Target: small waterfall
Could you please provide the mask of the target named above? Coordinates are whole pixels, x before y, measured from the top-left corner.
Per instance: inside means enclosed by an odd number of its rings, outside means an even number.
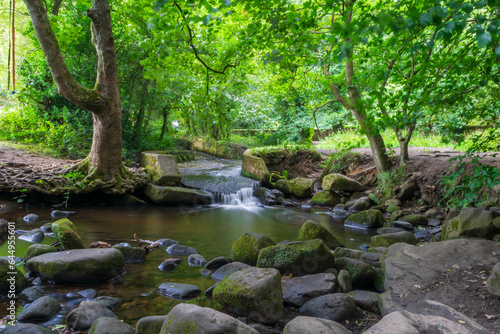
[[[258,183],[256,183],[250,187],[245,187],[239,190],[235,193],[229,193],[231,194],[223,193],[215,193],[214,195],[215,203],[219,204],[228,205],[239,205],[254,204],[259,201],[253,196],[254,190],[258,187]]]

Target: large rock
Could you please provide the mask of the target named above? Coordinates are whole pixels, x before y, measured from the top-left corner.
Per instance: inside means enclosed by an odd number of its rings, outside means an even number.
[[[111,248],[93,249],[76,249],[68,251],[44,254],[31,258],[26,264],[29,271],[47,280],[56,284],[85,284],[102,283],[121,275],[124,271],[124,260],[121,251]]]
[[[323,241],[316,239],[315,240],[292,242],[286,244],[268,247],[261,250],[257,262],[257,267],[264,268],[273,268],[277,269],[283,274],[292,274],[296,276],[319,273],[323,272],[327,269],[332,268],[334,262],[333,255]]]
[[[34,244],[29,247],[26,251],[23,258],[24,262],[26,262],[33,257],[47,253],[57,252],[58,250],[54,247],[49,245],[39,244]]]
[[[400,221],[402,221],[407,222],[411,224],[415,227],[420,226],[426,226],[428,223],[428,218],[422,215],[414,214],[410,214],[412,215],[406,215],[397,219]]]
[[[57,300],[48,296],[44,296],[36,300],[25,308],[22,311],[16,319],[20,322],[32,322],[49,319],[55,315],[61,310],[61,306],[59,304]]]
[[[169,246],[166,250],[169,255],[178,256],[188,256],[194,254],[198,253],[197,252],[194,248],[187,246],[176,244],[172,244],[174,245]]]
[[[355,302],[360,308],[376,314],[380,314],[379,304],[379,300],[378,298],[379,294],[375,292],[362,290],[357,290],[347,293]]]
[[[11,283],[15,281],[15,286],[16,292],[20,292],[27,284],[26,280],[22,272],[13,265],[9,264],[9,261],[5,259],[0,259],[0,295],[3,295],[9,293],[11,287]],[[15,273],[14,275],[10,273]]]
[[[303,198],[308,197],[311,195],[314,189],[314,179],[298,177],[295,181],[293,189],[293,194],[297,197]]]
[[[337,322],[330,320],[313,317],[302,316],[298,316],[291,321],[285,326],[283,330],[283,334],[301,334],[310,333],[333,334],[352,334],[352,332]]]
[[[94,321],[89,331],[89,334],[135,334],[134,328],[127,324],[115,318],[109,317],[100,317]]]
[[[54,334],[54,332],[44,327],[38,325],[26,323],[17,323],[14,325],[10,325],[1,330],[0,331],[1,334]]]
[[[211,278],[216,281],[220,281],[227,276],[232,274],[240,270],[250,267],[250,266],[244,263],[240,262],[232,262],[225,265],[224,265],[218,269],[212,274]]]
[[[406,180],[401,186],[394,189],[394,193],[399,200],[403,201],[410,200],[414,197],[416,192],[420,190],[418,185],[413,178],[409,178],[411,179]]]
[[[414,245],[418,243],[418,241],[415,236],[411,232],[405,231],[400,231],[402,232],[390,233],[373,236],[371,238],[371,243],[372,247],[388,247],[393,244],[400,243],[406,243]]]
[[[204,190],[200,190],[177,187],[157,186],[150,183],[146,186],[145,193],[148,198],[156,204],[167,205],[178,205],[182,204],[194,206],[197,205],[209,204],[212,202],[213,194]]]
[[[360,198],[347,201],[345,205],[347,205],[346,206],[350,212],[358,212],[368,210],[372,205],[372,203],[369,197],[364,197]]]
[[[293,194],[294,184],[294,180],[279,179],[274,185],[274,188],[280,191],[284,194],[286,195],[290,195]]]
[[[283,299],[284,303],[297,307],[301,306],[310,300],[317,297],[336,292],[337,286],[337,281],[335,275],[328,273],[321,273],[319,274],[309,275],[288,279],[283,279],[282,282]]]
[[[141,166],[145,167],[148,177],[152,183],[161,186],[175,186],[180,184],[181,180],[181,174],[179,169],[175,161],[175,157],[171,155],[160,154],[152,152],[142,152],[141,157]]]
[[[247,317],[251,320],[267,324],[271,324],[280,319],[283,314],[283,300],[281,282],[281,276],[278,270],[268,268],[264,269],[252,267],[238,271],[222,280],[215,288],[213,292],[213,298],[231,312],[237,315]]]
[[[173,299],[182,300],[187,300],[192,299],[200,295],[201,291],[199,287],[195,285],[191,284],[186,284],[171,282],[166,282],[161,284],[158,288],[158,293],[165,296]]]
[[[68,314],[66,319],[67,325],[75,331],[85,331],[89,329],[92,325],[94,321],[101,317],[108,317],[117,318],[115,314],[104,306],[97,302],[87,301],[82,301],[79,306],[79,307],[73,310]]]
[[[369,209],[364,211],[353,214],[348,217],[347,218],[344,223],[345,226],[349,226],[357,228],[369,229],[373,229],[378,228],[383,226],[384,222],[384,218],[382,213],[378,210],[373,209]]]
[[[489,239],[491,240],[496,234],[500,233],[500,226],[495,226],[494,221],[495,216],[493,212],[480,209],[481,208],[464,208],[458,216],[445,221],[442,226],[442,240],[463,236],[466,237],[477,237]]]
[[[304,241],[317,239],[321,239],[330,249],[334,249],[342,246],[338,240],[325,228],[319,224],[311,220],[307,220],[302,226],[299,232],[299,240]]]
[[[178,304],[168,313],[167,318],[164,322],[159,334],[183,333],[198,334],[223,334],[227,333],[242,334],[259,334],[256,330],[236,319],[228,315],[209,308],[200,307],[196,305],[188,304]],[[143,334],[141,331],[135,334]]]
[[[472,319],[446,305],[434,301],[424,300],[415,304],[409,306],[406,310],[393,312],[385,316],[376,324],[363,333],[366,334],[384,334],[388,333],[411,334],[429,333],[472,334],[489,334],[490,332]]]
[[[335,257],[335,268],[340,271],[345,269],[350,275],[352,280],[352,284],[356,286],[370,286],[372,285],[375,274],[373,266],[372,266],[361,260],[354,259],[345,257]]]
[[[136,325],[136,334],[158,334],[160,331],[167,317],[166,315],[162,316],[149,316],[141,318],[139,320]],[[187,305],[185,304],[180,304],[183,305]]]
[[[256,266],[258,255],[261,249],[271,246],[273,246],[276,244],[272,240],[263,234],[247,232],[235,241],[232,246],[232,254],[231,256],[233,261],[245,263],[252,266]]]
[[[315,298],[303,305],[299,310],[300,314],[340,322],[344,321],[351,318],[354,318],[360,313],[353,299],[349,295],[342,293],[334,293]]]
[[[259,157],[253,156],[250,149],[249,149],[244,152],[242,160],[242,166],[241,175],[259,180],[262,180],[266,174],[269,174],[266,164],[263,159]]]
[[[362,191],[366,190],[366,187],[360,183],[341,174],[334,173],[325,176],[322,182],[322,186],[323,190],[334,191]]]
[[[77,230],[73,223],[67,218],[64,218],[52,223],[51,228],[54,235],[58,240],[64,250],[78,249],[82,249],[86,248],[85,244],[79,235],[78,236]]]
[[[327,191],[322,191],[315,193],[311,200],[311,204],[313,205],[324,206],[328,206],[333,207],[339,204],[341,204],[342,200],[341,196],[333,192]]]

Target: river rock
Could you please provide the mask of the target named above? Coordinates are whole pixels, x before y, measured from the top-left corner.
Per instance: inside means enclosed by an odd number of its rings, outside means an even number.
[[[158,293],[169,298],[180,300],[187,300],[192,299],[200,295],[202,292],[198,286],[190,284],[186,284],[171,282],[166,282],[161,284],[158,288]]]
[[[340,270],[338,273],[337,279],[340,290],[345,293],[352,291],[352,279],[348,271],[346,270]]]
[[[328,273],[321,273],[319,274],[309,275],[288,279],[282,279],[282,285],[283,299],[284,303],[297,307],[300,307],[308,301],[319,296],[329,294],[336,292],[337,286],[337,281],[335,275]]]
[[[245,334],[258,334],[258,332],[249,326],[230,316],[221,312],[216,311],[210,308],[205,308],[190,304],[178,304],[168,313],[167,318],[164,322],[159,334],[181,333],[185,332],[195,334],[220,334],[224,333]]]
[[[93,299],[92,300],[93,302],[97,302],[109,309],[112,310],[117,307],[122,303],[122,299],[121,298],[106,296],[101,296]]]
[[[51,217],[54,218],[58,218],[67,217],[76,213],[75,211],[67,211],[57,210],[53,210],[51,213]]]
[[[156,243],[161,247],[167,247],[167,248],[175,244],[178,244],[178,242],[174,240],[170,239],[159,239],[154,242]]]
[[[361,251],[347,248],[339,247],[335,249],[333,254],[335,258],[345,257],[349,258],[358,259],[359,261],[365,252]]]
[[[459,215],[451,219],[447,219],[442,226],[442,238],[443,240],[461,236],[468,237],[476,237],[489,239],[491,240],[496,234],[500,233],[500,219],[498,216],[496,219],[493,212],[471,207],[461,210]]]
[[[117,318],[112,311],[107,308],[101,304],[97,302],[87,301],[82,301],[79,306],[79,307],[73,310],[68,314],[66,319],[67,325],[75,331],[85,331],[89,329],[92,325],[94,321],[101,317],[108,317]]]
[[[204,190],[200,190],[177,187],[156,186],[152,184],[148,184],[145,189],[145,195],[156,204],[163,205],[178,205],[182,204],[192,206],[210,204],[212,201],[213,197],[212,193]]]
[[[339,258],[335,258],[335,268],[340,271],[340,270],[344,270],[348,271],[352,280],[352,284],[355,286],[370,286],[373,284],[374,274],[374,267],[368,264],[363,261],[350,258]]]
[[[167,248],[166,250],[169,255],[176,256],[188,256],[192,254],[196,254],[197,253],[195,249],[191,247],[181,245],[177,244],[173,244],[173,245]]]
[[[17,319],[20,322],[31,322],[49,319],[55,315],[61,310],[61,306],[59,304],[55,299],[48,296],[44,296],[37,299],[32,303],[25,308],[23,310],[18,316]]]
[[[247,232],[235,241],[232,246],[232,254],[231,256],[233,261],[245,263],[252,266],[256,265],[258,256],[261,249],[271,246],[274,246],[275,244],[272,240],[263,234]]]
[[[495,265],[491,271],[491,275],[489,277],[487,281],[487,288],[489,292],[496,296],[500,296],[500,262]]]
[[[353,214],[348,217],[343,225],[357,228],[370,229],[382,227],[384,223],[384,219],[383,214],[378,210],[370,209],[357,213]]]
[[[382,227],[378,229],[377,228],[377,233],[380,235],[394,233],[405,231],[404,229],[392,227]]]
[[[141,247],[128,247],[124,246],[114,245],[112,248],[119,250],[122,254],[124,258],[125,263],[143,263],[145,259],[146,255],[146,251],[145,248]]]
[[[85,244],[81,238],[78,234],[76,228],[72,222],[65,218],[52,223],[51,228],[55,236],[61,245],[64,250],[78,249],[82,249],[86,248]]]
[[[158,267],[161,271],[168,272],[172,271],[177,268],[177,267],[181,262],[182,260],[180,259],[174,258],[171,258],[164,260]]]
[[[146,173],[149,179],[153,184],[161,186],[176,186],[180,184],[182,176],[173,155],[160,154],[155,152],[141,152],[141,166],[146,168]]]
[[[292,274],[296,276],[319,273],[324,271],[329,268],[333,267],[333,256],[329,249],[322,240],[316,239],[315,240],[292,242],[286,244],[268,247],[261,250],[257,262],[257,267],[264,268],[273,268],[277,269],[283,274]]]
[[[27,303],[31,303],[47,294],[47,293],[43,287],[36,286],[32,286],[25,289],[20,293],[18,295],[18,299],[23,302]]]
[[[33,257],[47,253],[55,252],[59,251],[54,247],[49,245],[39,244],[34,244],[29,247],[26,251],[23,258],[24,262],[26,262]]]
[[[259,199],[260,202],[265,205],[274,205],[276,202],[276,195],[272,193],[273,192],[269,189],[262,187],[258,187],[254,192],[254,196]]]
[[[323,178],[322,185],[323,190],[334,191],[363,191],[367,188],[360,183],[341,174],[333,173],[327,175]]]
[[[33,243],[40,243],[43,241],[44,237],[44,232],[39,229],[34,229],[29,231],[24,234],[19,236],[19,239],[22,240]]]
[[[158,334],[160,331],[167,317],[166,315],[162,316],[149,316],[143,317],[139,319],[136,325],[136,333],[134,334]]]
[[[348,293],[349,296],[355,301],[356,305],[362,309],[376,314],[380,314],[379,304],[378,293],[370,291],[360,290],[356,290]]]
[[[341,203],[342,198],[341,197],[341,196],[333,192],[327,191],[320,191],[316,193],[315,193],[311,200],[311,204],[313,205],[324,206],[328,206],[333,207]]]
[[[14,325],[10,325],[1,330],[0,331],[1,334],[54,334],[54,332],[44,327],[38,325],[26,323],[17,323]]]
[[[32,258],[26,263],[28,270],[41,277],[56,284],[83,284],[102,283],[121,275],[124,271],[124,261],[123,256],[120,251],[112,248],[76,249],[68,251],[43,254]]]
[[[10,264],[9,264],[8,260],[4,259],[0,259],[0,295],[6,294],[9,292],[11,284],[11,278],[14,278],[16,290],[16,292],[20,292],[25,287],[27,283],[25,278],[22,272],[16,267]],[[9,274],[13,272],[15,273],[15,275]]]
[[[420,302],[409,306],[407,311],[395,311],[385,316],[376,324],[363,333],[366,334],[375,334],[398,333],[411,334],[430,333],[434,333],[487,334],[491,333],[472,319],[453,309],[443,304],[434,301],[424,300]]]
[[[29,214],[23,217],[23,221],[25,221],[27,223],[31,223],[36,222],[39,218],[39,216],[35,214],[31,213],[32,214]]]
[[[380,261],[379,263],[382,253],[366,252],[362,255],[361,260],[364,262],[374,267],[380,267]]]
[[[218,269],[212,274],[211,278],[217,282],[217,281],[221,281],[223,278],[240,270],[250,267],[249,265],[241,262],[233,262],[223,266]]]
[[[198,254],[190,254],[188,258],[188,264],[191,266],[205,266],[207,263],[207,261],[202,255]]]
[[[51,227],[52,223],[45,223],[47,224],[43,224],[40,228],[44,233],[52,233],[52,231]]]
[[[398,243],[406,243],[414,245],[418,243],[417,238],[411,232],[405,231],[400,232],[391,233],[380,235],[372,236],[371,241],[372,247],[388,247],[393,244]]]
[[[275,189],[279,190],[280,191],[284,194],[286,195],[290,195],[294,193],[293,192],[294,184],[292,180],[280,179],[274,185]]]
[[[418,185],[413,178],[409,178],[411,179],[406,180],[402,185],[394,189],[393,188],[393,192],[399,200],[403,201],[410,200],[414,197],[416,192],[420,190]]]
[[[302,226],[299,232],[299,240],[304,241],[317,239],[321,239],[330,249],[334,249],[338,247],[342,246],[338,240],[324,227],[317,223],[311,220],[307,220]]]
[[[391,214],[391,219],[390,217],[391,222],[393,222],[404,216],[414,214],[411,211],[407,210],[399,210],[392,213]]]
[[[211,270],[216,270],[225,265],[232,262],[232,259],[225,257],[217,257],[209,261],[205,266],[205,268]]]
[[[362,198],[351,200],[346,203],[346,206],[350,212],[358,212],[368,210],[372,205],[370,199],[367,197],[362,197]]]
[[[394,205],[390,205],[386,208],[386,212],[391,213],[401,210],[401,207],[399,206]]]
[[[334,321],[313,317],[302,316],[298,316],[291,321],[285,326],[283,330],[283,334],[300,334],[311,333],[334,334],[351,334],[353,333],[342,325]]]
[[[402,221],[407,222],[411,224],[415,227],[422,226],[426,226],[428,223],[428,218],[422,215],[414,214],[410,214],[412,215],[406,215],[397,219],[400,221]]]
[[[414,229],[413,225],[410,223],[409,222],[396,220],[392,222],[392,227],[394,228],[398,228],[407,231],[413,231]]]
[[[435,227],[439,226],[443,223],[438,219],[434,218],[430,218],[428,222],[428,226]]]
[[[259,157],[253,156],[250,148],[243,153],[242,162],[242,166],[241,175],[255,179],[259,180],[263,180],[266,174],[269,175],[268,169],[263,159]]]
[[[314,189],[314,179],[298,177],[295,180],[293,191],[294,196],[301,198],[309,197],[312,193]]]
[[[348,319],[355,317],[360,313],[353,299],[349,295],[342,293],[334,293],[314,298],[302,306],[299,311],[301,315],[311,316],[338,322],[342,322]]]
[[[281,283],[281,276],[278,270],[269,268],[264,269],[260,268],[250,267],[234,273],[221,281],[213,291],[213,296],[215,300],[221,304],[228,310],[236,315],[248,317],[248,319],[267,324],[271,324],[280,319],[283,314],[283,299]]]
[[[127,324],[115,318],[111,317],[100,317],[94,321],[88,333],[91,334],[135,334],[134,328]]]

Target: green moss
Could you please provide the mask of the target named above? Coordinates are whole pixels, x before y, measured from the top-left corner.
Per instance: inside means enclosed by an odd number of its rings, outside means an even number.
[[[76,228],[70,220],[65,218],[52,223],[51,228],[54,235],[58,240],[64,250],[77,249],[82,249],[86,247],[83,241],[76,231]]]
[[[247,232],[233,243],[232,250],[232,257],[233,261],[243,262],[252,266],[256,266],[258,255],[261,249],[271,246],[276,245],[273,241],[265,235],[256,233],[249,233]]]
[[[322,191],[315,193],[311,200],[311,204],[315,205],[324,206],[334,206],[339,204],[343,201],[342,200],[341,196],[335,193],[328,191]]]
[[[302,226],[299,232],[299,240],[304,241],[317,239],[321,239],[330,249],[334,249],[342,246],[332,234],[325,228],[319,224],[311,220],[307,220]]]

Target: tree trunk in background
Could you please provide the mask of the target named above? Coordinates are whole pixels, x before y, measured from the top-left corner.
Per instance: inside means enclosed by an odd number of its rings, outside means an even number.
[[[134,140],[138,140],[139,139],[141,134],[139,133],[141,132],[144,120],[144,110],[147,93],[148,84],[148,80],[144,78],[143,84],[140,103],[139,108],[137,115],[136,120],[134,124],[133,135]]]

